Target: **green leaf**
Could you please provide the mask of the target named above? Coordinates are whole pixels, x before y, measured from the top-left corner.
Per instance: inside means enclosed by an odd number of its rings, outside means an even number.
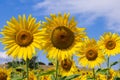
[[[100,71],[102,69],[100,68],[99,67],[96,71],[96,73]]]
[[[55,80],[55,75],[53,74],[52,73],[51,80]]]
[[[53,71],[48,71],[40,74],[37,76],[41,76],[53,74],[56,70],[51,70]]]
[[[110,68],[115,65],[119,63],[120,62],[116,61],[112,63],[111,62]]]
[[[105,69],[99,69],[95,72],[97,73],[100,73],[106,75],[108,70],[107,68]]]
[[[115,80],[120,80],[120,77],[116,77]]]
[[[68,76],[64,76],[59,79],[61,80],[66,80],[64,79]]]
[[[87,78],[87,80],[96,80],[93,78]]]
[[[65,76],[60,79],[62,80],[70,80],[78,77],[79,76],[81,75],[75,74],[70,76],[65,77]]]

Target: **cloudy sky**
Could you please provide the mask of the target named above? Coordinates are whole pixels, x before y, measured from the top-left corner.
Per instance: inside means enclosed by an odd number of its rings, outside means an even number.
[[[101,35],[105,32],[113,32],[120,33],[120,4],[119,6],[120,0],[0,0],[0,28],[3,28],[4,24],[5,26],[6,24],[7,19],[9,21],[12,16],[13,16],[17,18],[19,14],[20,15],[26,14],[27,15],[32,14],[37,20],[38,21],[42,20],[45,21],[44,17],[49,17],[50,14],[53,13],[57,14],[59,12],[63,14],[64,13],[68,13],[68,11],[71,15],[72,18],[74,16],[76,21],[78,22],[78,26],[80,27],[84,27],[88,30],[86,30],[87,34],[90,38],[95,38],[97,41]],[[48,62],[44,55],[42,53],[41,55],[39,51],[39,59],[46,63]],[[4,46],[0,43],[0,54],[5,53],[5,52],[3,49]],[[120,56],[120,55],[111,58],[113,59],[110,60],[118,60]]]

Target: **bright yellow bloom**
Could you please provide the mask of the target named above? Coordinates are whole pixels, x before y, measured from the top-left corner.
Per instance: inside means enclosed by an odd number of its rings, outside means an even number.
[[[70,59],[65,59],[60,62],[60,67],[59,65],[60,69],[60,75],[65,76],[69,76],[75,74],[77,74],[77,70],[78,70],[76,66],[74,61]]]
[[[116,71],[116,76],[120,78],[120,71],[118,71],[120,70]]]
[[[91,39],[85,39],[85,41],[81,47],[80,48],[78,56],[80,57],[79,60],[79,64],[85,67],[86,66],[88,66],[90,68],[94,68],[96,66],[100,66],[101,63],[103,63],[105,59],[103,54],[101,50],[100,51],[98,44],[97,46],[97,42],[93,39],[89,40]]]
[[[11,80],[11,76],[10,73],[11,75],[11,70],[3,69],[5,68],[0,68],[0,80]]]
[[[109,56],[118,54],[120,51],[119,47],[120,49],[120,37],[117,33],[113,33],[113,34],[110,32],[103,34],[103,36],[101,36],[99,42],[98,40],[98,45],[99,43],[100,47],[105,53],[106,54]]]
[[[106,75],[101,74],[97,74],[96,76],[96,80],[107,80]]]
[[[81,71],[77,72],[77,74],[81,75],[73,80],[87,80],[88,73],[86,73],[88,72],[84,70],[79,70]]]
[[[69,18],[70,15],[68,14],[64,14],[63,16],[59,13],[57,17],[55,14],[51,14],[51,17],[50,18],[46,18],[47,22],[44,22],[43,24],[43,28],[42,30],[44,39],[43,37],[42,41],[44,41],[44,51],[47,52],[48,52],[48,53],[47,57],[52,59],[56,59],[57,58],[58,60],[62,59],[62,60],[67,57],[71,57],[76,50],[77,52],[77,46],[80,46],[80,43],[77,42],[82,42],[82,40],[85,36],[86,38],[86,33],[84,32],[85,28],[83,28],[77,27],[77,23],[74,20],[74,18],[70,19]]]
[[[114,80],[115,76],[117,75],[115,71],[116,70],[110,69],[109,70],[109,80]]]
[[[33,72],[31,72],[33,71],[29,72],[29,76],[28,80],[37,80],[37,78]],[[24,79],[27,80],[27,79],[28,78]]]
[[[51,77],[51,75],[43,75],[45,76],[41,76],[40,79],[41,80],[52,80]]]
[[[18,19],[18,20],[15,18],[13,17],[9,20],[11,21],[7,21],[7,25],[4,26],[4,28],[1,33],[3,36],[2,40],[1,38],[2,43],[5,45],[5,49],[4,47],[5,51],[7,48],[7,51],[8,49],[7,54],[10,55],[15,58],[17,57],[19,58],[23,58],[25,61],[28,57],[28,59],[31,59],[33,54],[35,54],[35,48],[41,48],[40,43],[41,43],[40,39],[41,41],[40,37],[41,39],[40,33],[41,33],[39,29],[40,27],[40,22],[36,23],[36,19],[34,18],[30,15],[29,16],[27,20],[25,15],[21,16],[19,14]]]

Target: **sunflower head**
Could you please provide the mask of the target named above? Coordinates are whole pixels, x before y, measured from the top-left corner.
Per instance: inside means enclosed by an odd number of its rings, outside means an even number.
[[[20,31],[16,34],[16,40],[15,40],[17,44],[23,47],[26,47],[30,45],[33,41],[33,36],[30,32],[22,30]]]
[[[51,77],[51,75],[43,75],[45,76],[41,76],[40,79],[41,80],[52,80]]]
[[[10,80],[10,75],[11,71],[3,68],[0,68],[0,80]]]
[[[80,55],[79,62],[82,66],[88,66],[90,68],[94,68],[95,66],[99,66],[100,64],[104,62],[105,58],[104,59],[103,51],[100,50],[98,45],[95,39],[88,39],[90,38],[86,39],[85,40],[83,44],[80,48],[80,51],[78,55],[79,57]]]
[[[115,78],[116,74],[115,69],[114,71],[111,67],[111,69],[109,69],[109,74],[108,78],[109,80],[113,80]]]
[[[64,50],[62,49],[67,49],[73,44],[74,40],[74,33],[68,28],[64,26],[60,26],[56,28],[55,28],[52,33],[51,38],[51,39],[53,46],[59,49]]]
[[[71,60],[69,59],[65,59],[61,61],[61,68],[62,66],[63,70],[67,71],[71,71],[70,70],[72,66],[73,65]]]
[[[99,42],[98,40],[98,45],[99,43],[100,47],[105,53],[106,54],[109,56],[114,55],[119,53],[120,52],[119,48],[120,46],[119,42],[120,44],[120,37],[117,33],[113,33],[109,32],[107,33],[106,33],[101,36]]]
[[[28,20],[25,15],[21,16],[19,14],[18,19],[18,20],[15,18],[13,17],[9,20],[11,21],[7,21],[7,25],[4,26],[4,28],[1,33],[2,33],[3,37],[1,40],[1,42],[5,45],[5,49],[4,47],[5,51],[7,48],[7,51],[8,49],[7,54],[12,56],[14,58],[18,57],[19,58],[23,58],[24,60],[29,59],[31,59],[33,55],[34,53],[35,55],[35,48],[39,48],[40,50],[41,46],[41,38],[40,38],[41,36],[40,35],[41,31],[39,30],[40,26],[40,22],[36,23],[36,19],[30,15],[28,16]]]
[[[79,73],[78,72],[78,69],[75,64],[75,63],[72,59],[68,58],[63,59],[65,60],[60,61],[60,67],[59,68],[61,77],[62,76],[69,76],[75,74]]]
[[[97,51],[93,49],[89,49],[86,53],[86,55],[85,55],[88,60],[91,61],[96,59],[98,55],[98,52]]]
[[[77,46],[81,46],[76,43],[80,42],[82,43],[83,38],[85,38],[86,37],[85,28],[83,28],[77,27],[77,23],[74,19],[74,18],[69,19],[70,14],[66,14],[66,13],[63,15],[59,13],[58,15],[53,14],[52,13],[50,18],[45,17],[47,18],[46,19],[47,21],[43,23],[42,33],[44,36],[43,35],[44,39],[43,37],[44,44],[43,42],[44,46],[44,51],[48,52],[48,58],[56,59],[57,57],[60,61],[61,58],[62,60],[65,59],[67,57],[71,57],[73,53],[75,53],[76,50],[77,52]]]
[[[37,80],[37,78],[35,74],[33,73],[35,72],[30,71],[29,74],[29,78],[28,79],[26,78],[25,80]]]
[[[116,46],[116,42],[113,40],[108,40],[106,43],[105,47],[109,50],[111,50],[115,48]]]
[[[86,39],[86,42],[84,46],[86,47],[85,55],[88,60],[90,61],[94,61],[98,56],[98,49],[96,41],[93,39],[87,41]],[[91,45],[91,46],[90,47],[90,45]]]

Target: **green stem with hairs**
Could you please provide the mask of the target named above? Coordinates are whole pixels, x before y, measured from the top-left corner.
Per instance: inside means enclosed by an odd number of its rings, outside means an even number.
[[[29,59],[28,58],[26,62],[26,66],[27,76],[27,80],[29,80]]]
[[[58,68],[59,64],[57,59],[56,62],[56,79],[54,80],[58,80]]]
[[[96,79],[95,76],[96,78],[95,73],[95,69],[93,67],[93,76],[94,80],[96,80]]]
[[[108,68],[107,75],[107,80],[109,80],[109,56],[107,59],[107,70]]]

